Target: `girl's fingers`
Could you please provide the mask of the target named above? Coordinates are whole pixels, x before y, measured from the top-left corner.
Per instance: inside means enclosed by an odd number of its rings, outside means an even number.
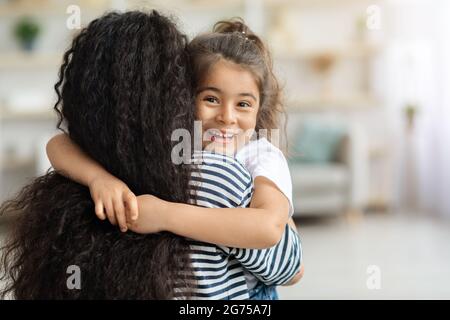
[[[104,209],[102,201],[98,200],[95,203],[95,211],[96,215],[99,219],[104,220],[106,219],[106,216],[104,212]]]
[[[119,200],[114,200],[114,209],[116,217],[116,220],[122,232],[126,232],[127,230],[126,218],[125,213],[125,209],[122,201],[121,199]]]
[[[116,225],[117,223],[115,216],[113,207],[112,202],[113,201],[109,200],[104,203],[104,204],[107,217],[111,224]]]
[[[125,200],[128,211],[130,221],[134,221],[137,220],[138,216],[138,205],[136,196],[131,192],[128,192],[125,197]]]

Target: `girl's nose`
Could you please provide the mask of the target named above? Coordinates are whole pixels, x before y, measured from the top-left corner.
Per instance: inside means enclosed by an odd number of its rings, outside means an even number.
[[[229,104],[222,106],[218,115],[217,118],[218,121],[221,122],[226,125],[233,124],[236,122],[236,114],[233,105]]]

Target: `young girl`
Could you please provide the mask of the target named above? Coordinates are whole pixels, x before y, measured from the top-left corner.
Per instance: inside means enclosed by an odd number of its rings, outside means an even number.
[[[216,23],[214,32],[196,37],[189,45],[193,65],[196,91],[196,118],[202,121],[203,139],[203,148],[214,153],[231,155],[249,171],[255,185],[249,208],[224,205],[221,201],[223,195],[212,187],[202,189],[206,184],[214,185],[215,179],[225,179],[207,170],[196,176],[191,177],[196,188],[196,206],[165,201],[150,195],[135,196],[127,186],[86,156],[65,136],[54,137],[48,144],[48,156],[54,168],[65,172],[76,181],[89,186],[94,201],[97,216],[120,226],[122,231],[129,229],[138,233],[149,233],[168,231],[188,238],[219,245],[226,253],[234,255],[251,273],[246,273],[247,285],[250,290],[250,299],[277,298],[274,286],[266,286],[262,282],[270,284],[294,283],[301,276],[300,269],[301,249],[291,217],[293,212],[290,175],[286,160],[281,151],[264,138],[247,143],[253,132],[263,129],[276,129],[278,121],[277,116],[281,109],[280,92],[276,79],[273,74],[269,54],[260,39],[250,31],[246,25],[238,21]],[[275,263],[280,268],[275,272],[279,277],[268,278],[270,266],[265,266],[264,272],[259,274],[255,264],[259,259],[259,253],[225,248],[273,248],[262,251],[261,257],[270,257],[276,261],[286,260],[284,265]],[[221,165],[205,153],[211,162],[209,169]],[[228,180],[228,193],[233,194],[232,178]],[[215,201],[216,209],[210,204]]]

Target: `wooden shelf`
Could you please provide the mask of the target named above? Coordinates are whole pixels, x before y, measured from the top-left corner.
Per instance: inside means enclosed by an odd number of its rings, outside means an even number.
[[[388,210],[390,206],[389,203],[388,199],[387,199],[383,196],[371,196],[368,200],[366,206],[368,210],[379,211],[383,211],[383,212]]]
[[[43,109],[38,109],[39,111],[16,112],[5,110],[0,111],[0,121],[17,121],[40,120],[57,120],[57,116],[55,112],[51,109],[45,109],[41,108]]]
[[[69,5],[78,5],[82,11],[90,15],[94,14],[99,15],[108,10],[115,10],[114,2],[110,0],[31,0],[17,0],[11,3],[6,3],[0,4],[0,16],[21,16],[25,15],[36,16],[61,16],[68,15],[66,11]],[[212,1],[208,0],[170,1],[158,1],[126,0],[124,2],[127,10],[138,9],[152,9],[156,7],[166,8],[175,7],[184,9],[187,8],[192,8],[196,10],[205,10],[231,8],[242,7],[244,0]]]
[[[4,172],[5,171],[9,171],[18,170],[31,167],[35,165],[35,159],[32,157],[28,157],[8,156],[2,156],[0,159],[0,171]]]
[[[341,9],[346,6],[361,6],[378,5],[385,0],[261,0],[270,8],[274,10],[281,8],[298,9],[310,9],[333,8],[337,8]]]
[[[128,0],[127,2],[128,8],[132,9],[135,8],[153,8],[157,6],[164,8],[193,9],[202,11],[205,10],[217,10],[231,8],[243,8],[245,0],[213,0],[215,1],[207,0],[187,0],[153,1],[146,3],[141,0]]]
[[[62,57],[63,53],[48,53],[30,52],[30,53],[18,51],[19,52],[0,53],[0,69],[25,69],[29,70],[31,68],[57,68],[61,65],[62,61]]]
[[[68,15],[66,11],[69,5],[78,5],[83,10],[88,10],[88,13],[102,13],[110,8],[110,0],[92,1],[71,1],[63,0],[65,1],[43,0],[17,0],[10,3],[0,3],[0,16],[46,16],[57,15],[63,16]]]
[[[387,156],[387,149],[385,146],[381,146],[381,145],[379,146],[371,146],[369,149],[369,157],[372,159],[379,159],[384,157]]]
[[[351,96],[318,96],[302,97],[295,99],[288,99],[285,104],[288,111],[312,111],[317,110],[340,109],[357,109],[371,107],[379,105],[379,101],[376,99],[368,95],[360,95],[356,94]]]
[[[363,58],[370,57],[379,52],[382,46],[378,45],[358,44],[352,44],[344,47],[334,48],[314,48],[299,50],[288,52],[274,52],[274,59],[285,60],[296,60],[311,59],[323,56],[329,56],[336,59],[349,58]]]

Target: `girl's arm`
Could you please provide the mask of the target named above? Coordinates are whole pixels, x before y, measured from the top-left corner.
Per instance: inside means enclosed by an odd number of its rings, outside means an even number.
[[[266,248],[274,246],[279,242],[288,219],[289,205],[288,200],[272,181],[264,177],[260,176],[255,179],[253,195],[250,208],[204,208],[193,205],[169,202],[147,195],[138,197],[139,213],[139,219],[130,228],[134,231],[140,233],[149,233],[163,231],[167,231],[196,240],[230,247],[247,248]]]
[[[293,227],[288,223],[285,227],[283,235],[281,239],[275,246],[265,249],[220,248],[226,253],[233,256],[241,263],[244,268],[250,272],[261,281],[267,285],[291,285],[296,283],[300,279],[298,275],[301,271],[302,261],[302,257],[301,242],[295,226]]]
[[[221,248],[225,253],[233,255],[250,272],[261,281],[267,285],[279,285],[288,286],[296,284],[302,278],[304,271],[300,238],[297,231],[297,228],[292,218],[289,218],[288,222],[281,240],[274,246],[267,249],[253,249],[231,248],[223,247]]]
[[[235,247],[250,248],[266,248],[275,245],[280,239],[287,220],[289,207],[288,200],[271,181],[263,177],[256,177],[254,185],[255,189],[250,208],[217,209],[213,208],[202,208],[197,206],[167,202],[148,195],[139,197],[139,212],[148,213],[135,222],[128,220],[132,230],[142,233],[149,233],[165,230],[200,241]],[[89,187],[96,206],[96,213],[99,218],[105,219],[104,209],[110,222],[114,224],[119,223],[122,231],[127,231],[127,225],[124,204],[129,208],[133,219],[137,216],[137,202],[134,195],[125,184],[110,174],[97,163],[89,157],[65,134],[60,134],[52,138],[47,145],[48,156],[54,168],[63,172],[74,180]]]
[[[55,169],[68,178],[83,185],[88,186],[95,180],[100,177],[109,175],[99,164],[98,164],[89,157],[65,134],[58,134],[51,138],[47,144],[46,151],[50,162]]]
[[[295,225],[291,217],[284,228],[283,235],[277,244],[269,248],[259,249],[232,248],[225,246],[217,246],[227,255],[232,255],[249,271],[262,282],[268,285],[292,285],[299,281],[302,275],[302,257],[301,242]],[[146,195],[137,197],[140,205],[140,221],[136,221],[136,226],[132,226],[131,230],[144,233],[149,232],[164,231],[167,224],[160,218],[164,216],[164,211],[170,209],[170,203],[164,201],[152,196]],[[180,219],[180,225],[182,234],[184,219]],[[245,234],[251,234],[251,226],[250,231],[244,230]],[[198,221],[199,224],[210,223],[203,221]],[[219,209],[222,213],[229,209]],[[197,207],[195,209],[212,210]],[[220,216],[218,216],[219,222],[221,223]],[[252,209],[242,209],[248,211]],[[237,227],[239,230],[239,221]],[[221,231],[220,225],[218,230]],[[225,233],[224,237],[228,237]]]
[[[95,203],[95,212],[98,217],[103,220],[107,218],[114,225],[118,224],[123,232],[127,230],[126,211],[132,220],[137,218],[137,201],[135,196],[124,183],[110,174],[100,165],[83,152],[81,148],[77,145],[65,134],[58,134],[50,139],[46,146],[47,155],[53,167],[62,174],[71,179],[81,184],[89,187],[93,199]]]

